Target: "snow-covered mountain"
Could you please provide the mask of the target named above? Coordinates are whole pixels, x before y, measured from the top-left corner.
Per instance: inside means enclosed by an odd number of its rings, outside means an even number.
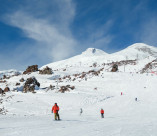
[[[107,53],[99,49],[93,48],[89,48],[85,51],[81,53],[83,54],[80,54],[85,57],[91,57],[96,56],[100,56],[109,55]]]
[[[42,67],[41,68],[41,69],[47,66],[51,68],[64,68],[68,66],[76,66],[80,65],[78,66],[83,65],[81,66],[86,65],[90,65],[96,62],[98,62],[102,60],[104,60],[105,56],[108,55],[108,54],[103,51],[99,49],[92,48],[88,48],[87,50],[83,52],[79,55],[72,57],[68,59],[52,63],[45,65]]]
[[[115,53],[109,54],[108,54],[101,50],[93,48],[89,48],[81,54],[68,59],[52,63],[42,66],[41,69],[47,66],[53,69],[61,68],[74,67],[78,66],[87,67],[91,66],[95,63],[96,63],[100,66],[105,63],[105,64],[108,63],[121,61],[126,60],[140,60],[139,64],[141,61],[142,63],[140,66],[140,68],[144,67],[144,65],[146,65],[150,60],[150,62],[156,59],[157,57],[157,48],[152,46],[147,45],[142,43],[137,43],[130,46],[125,49]]]
[[[65,60],[48,64],[40,68],[41,70],[47,66],[53,69],[53,74],[48,75],[40,74],[40,71],[34,71],[27,74],[22,74],[16,75],[16,71],[0,71],[2,77],[5,73],[9,78],[0,79],[0,88],[4,89],[4,88],[9,87],[11,91],[7,92],[5,96],[1,96],[0,101],[0,114],[5,114],[0,116],[0,135],[5,136],[11,135],[12,136],[40,136],[47,135],[45,136],[55,135],[59,136],[72,135],[79,136],[83,135],[92,136],[138,136],[150,136],[148,135],[157,136],[157,110],[156,106],[157,102],[157,95],[156,91],[157,75],[157,48],[143,44],[138,43],[128,47],[125,49],[116,53],[108,54],[101,50],[92,48],[88,49],[81,54]],[[34,93],[29,92],[24,94],[22,90],[27,80],[32,77],[40,83],[40,88],[36,88]],[[53,115],[51,112],[52,106],[56,101],[60,107],[59,113],[62,120],[59,123],[53,120]],[[118,64],[118,72],[111,72],[113,64]],[[104,119],[101,119],[100,112],[101,107],[105,110]],[[70,88],[64,92],[66,93],[61,93],[60,89],[65,87]],[[82,114],[80,117],[80,108],[84,109]],[[136,97],[138,101],[134,101]]]
[[[125,49],[115,53],[111,54],[112,55],[116,55],[118,58],[118,56],[122,56],[126,59],[133,59],[131,60],[136,59],[142,59],[146,58],[150,56],[156,58],[157,58],[157,48],[152,46],[150,46],[146,44],[141,43],[137,43],[135,44],[134,44],[130,46]]]

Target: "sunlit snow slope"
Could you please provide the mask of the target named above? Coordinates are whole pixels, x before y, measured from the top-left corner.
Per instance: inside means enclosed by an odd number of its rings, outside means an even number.
[[[157,76],[156,72],[157,70],[155,58],[156,59],[157,52],[156,48],[143,44],[135,44],[119,52],[111,54],[108,54],[100,50],[91,48],[88,49],[80,55],[59,62],[51,63],[40,68],[41,70],[48,65],[53,71],[53,75],[40,75],[38,71],[27,75],[22,74],[17,76],[14,76],[4,82],[0,83],[0,88],[4,89],[7,85],[12,90],[17,90],[15,91],[11,91],[0,97],[0,108],[2,108],[6,111],[6,115],[0,115],[0,136],[68,136],[117,136],[157,136],[157,92]],[[17,86],[16,83],[22,78],[26,79],[30,77],[35,77],[41,84],[39,90],[35,90],[36,93],[22,93],[21,90],[24,82]],[[51,112],[51,109],[55,102],[57,102],[60,108],[59,114],[60,112],[61,121],[54,121],[54,116]],[[75,86],[75,89],[68,92],[62,93],[58,92],[59,88],[66,85]],[[119,64],[119,68],[118,72],[110,72],[114,61]],[[100,115],[100,109],[104,108],[104,118],[102,119]],[[47,90],[50,85],[55,86],[54,90]],[[80,115],[80,108],[84,109],[82,115]],[[6,74],[9,72],[4,70],[2,74]],[[145,68],[147,72],[141,72]],[[138,101],[134,101],[136,97]],[[93,73],[89,71],[94,71]]]

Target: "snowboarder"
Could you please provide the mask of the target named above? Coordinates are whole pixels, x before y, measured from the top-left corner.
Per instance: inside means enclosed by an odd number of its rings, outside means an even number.
[[[52,108],[52,113],[54,113],[54,117],[56,121],[57,119],[60,120],[59,113],[58,114],[59,110],[59,107],[56,102],[55,104]]]
[[[122,91],[121,94],[122,95],[123,95]]]
[[[137,98],[135,98],[135,101],[137,101]]]
[[[83,112],[83,111],[81,107],[80,110],[80,116]]]
[[[104,118],[104,110],[102,108],[100,112],[101,114],[101,118]]]

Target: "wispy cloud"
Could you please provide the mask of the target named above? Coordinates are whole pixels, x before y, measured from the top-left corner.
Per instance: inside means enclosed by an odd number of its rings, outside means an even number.
[[[28,48],[30,53],[25,53],[28,55],[32,55],[33,53],[38,54],[39,59],[42,58],[51,58],[51,61],[55,61],[63,59],[68,57],[72,55],[75,51],[74,49],[76,45],[76,40],[72,37],[69,26],[71,23],[74,17],[75,13],[75,7],[71,0],[59,0],[55,1],[54,1],[57,7],[55,11],[51,14],[51,10],[50,10],[48,15],[43,16],[39,14],[33,13],[34,9],[30,4],[28,5],[23,9],[16,10],[14,13],[6,15],[5,20],[8,24],[18,28],[22,30],[25,36],[32,39],[36,41],[36,44],[32,44],[32,48]],[[40,1],[41,2],[37,3],[37,7],[42,9],[43,11],[47,10],[47,6],[44,6],[45,3]],[[24,51],[23,53],[22,52],[23,56],[25,59]],[[32,2],[38,2],[34,0],[33,0]],[[47,1],[50,2],[51,5],[51,1]],[[48,2],[47,5],[49,5]]]
[[[76,44],[75,40],[72,37],[69,33],[68,28],[64,28],[68,31],[62,30],[64,31],[60,31],[55,24],[50,24],[47,20],[37,19],[20,11],[21,12],[17,12],[10,16],[9,15],[10,24],[19,28],[22,29],[26,36],[33,39],[38,42],[39,46],[37,49],[40,50],[44,51],[43,54],[48,54],[53,58],[51,59],[55,61],[58,60],[68,57],[72,53],[74,48]],[[22,17],[22,21],[21,19]]]
[[[20,7],[12,12],[14,13],[5,15],[5,20],[8,24],[18,28],[22,30],[24,35],[25,36],[35,41],[32,45],[31,43],[32,48],[30,47],[28,48],[26,54],[23,50],[23,56],[19,59],[23,60],[29,57],[28,55],[32,56],[34,52],[37,58],[42,60],[49,58],[50,62],[61,60],[69,57],[77,53],[81,45],[81,49],[87,48],[92,46],[98,48],[107,46],[108,43],[110,43],[113,37],[107,33],[114,22],[110,20],[103,25],[98,27],[92,27],[92,23],[89,31],[90,34],[86,40],[81,42],[73,37],[72,33],[70,28],[72,23],[75,18],[75,3],[71,0],[52,0],[54,1],[49,0],[43,1],[29,0],[24,2],[25,6]],[[24,45],[28,45],[25,42],[20,49],[24,50]],[[16,52],[20,52],[18,48]]]
[[[86,48],[88,45],[88,47],[90,46],[96,48],[100,48],[104,50],[107,50],[109,48],[110,44],[114,37],[114,35],[110,33],[110,29],[111,29],[114,23],[113,19],[111,20],[107,20],[106,23],[105,23],[102,25],[98,27],[90,27],[89,33],[90,33],[85,43],[86,43]]]

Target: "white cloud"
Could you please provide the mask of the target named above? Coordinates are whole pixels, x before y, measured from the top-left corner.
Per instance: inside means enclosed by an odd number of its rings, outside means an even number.
[[[60,60],[68,57],[72,55],[74,51],[74,47],[76,46],[76,42],[72,36],[71,35],[70,31],[69,26],[74,16],[75,12],[73,5],[71,1],[72,0],[64,0],[66,1],[61,0],[59,4],[59,10],[57,14],[58,14],[59,18],[61,18],[62,22],[53,23],[50,18],[45,19],[39,18],[36,17],[28,13],[24,10],[19,10],[14,13],[10,15],[7,15],[7,22],[11,25],[19,28],[24,32],[25,36],[35,40],[36,41],[38,45],[37,52],[39,52],[42,56],[45,54],[49,55],[50,58],[52,58],[52,61]]]
[[[41,65],[55,61],[61,60],[72,56],[79,52],[80,48],[87,48],[93,46],[98,48],[105,47],[111,42],[113,36],[108,34],[109,30],[113,24],[113,21],[109,20],[103,26],[95,27],[96,26],[89,28],[91,29],[88,37],[85,41],[81,41],[77,40],[72,36],[71,25],[75,17],[75,3],[71,0],[46,0],[42,1],[32,0],[24,1],[22,6],[15,10],[10,13],[6,14],[4,21],[8,24],[15,27],[21,29],[25,37],[33,39],[34,43],[22,43],[21,45],[15,46],[18,49],[15,49],[13,54],[19,54],[18,57],[15,55],[13,55],[12,60],[8,60],[13,64],[16,63],[21,69],[21,65],[30,65],[35,62]],[[29,44],[29,47],[26,46]],[[83,30],[86,32],[87,30]],[[91,25],[92,27],[92,22]]]

